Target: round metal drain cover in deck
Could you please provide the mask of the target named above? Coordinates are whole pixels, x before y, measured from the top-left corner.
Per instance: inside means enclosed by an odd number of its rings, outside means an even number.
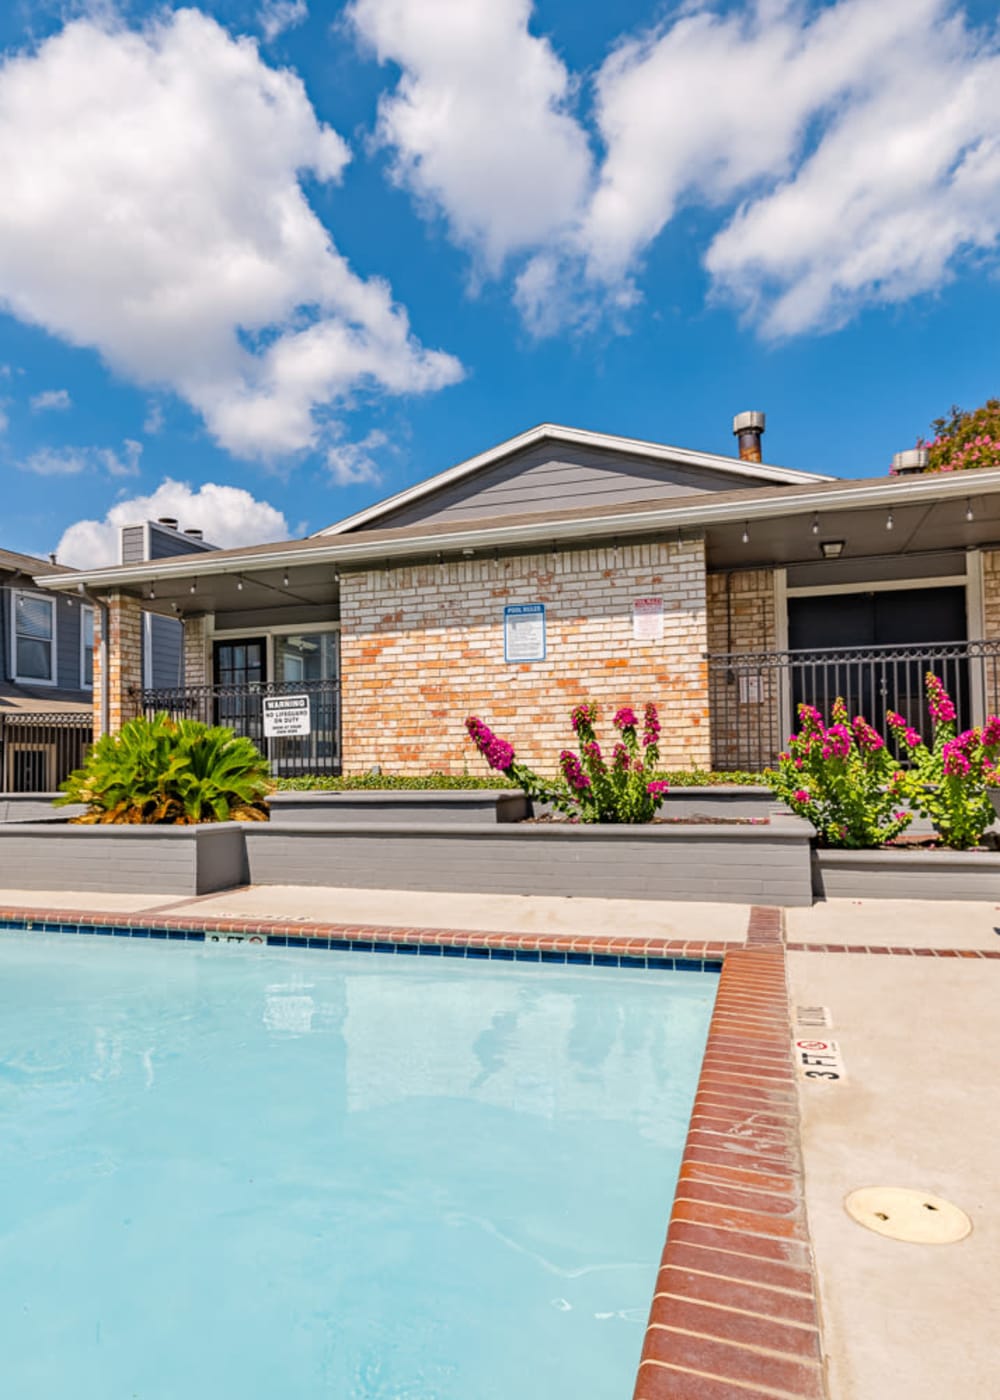
[[[850,1192],[845,1201],[846,1211],[856,1222],[882,1235],[900,1241],[925,1244],[947,1244],[963,1240],[972,1230],[972,1222],[966,1213],[953,1204],[931,1194],[905,1188],[889,1187],[866,1187]]]

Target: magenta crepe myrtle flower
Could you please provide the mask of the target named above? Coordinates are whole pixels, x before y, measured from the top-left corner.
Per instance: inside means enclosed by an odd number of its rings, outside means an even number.
[[[626,706],[619,709],[616,713],[613,721],[616,727],[622,730],[629,728],[635,729],[638,724],[638,720],[633,709]]]

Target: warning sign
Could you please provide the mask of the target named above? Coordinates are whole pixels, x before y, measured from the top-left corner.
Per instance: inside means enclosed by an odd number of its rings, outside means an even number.
[[[310,700],[308,695],[291,695],[279,697],[269,696],[262,700],[263,710],[264,735],[268,738],[275,738],[308,735],[311,729]]]

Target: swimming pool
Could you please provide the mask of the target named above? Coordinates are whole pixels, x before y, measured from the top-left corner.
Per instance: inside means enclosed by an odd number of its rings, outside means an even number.
[[[717,981],[713,973],[605,970],[309,952],[7,934],[0,937],[0,1364],[4,1393],[21,1400],[273,1400],[550,1400],[626,1400],[631,1392]]]

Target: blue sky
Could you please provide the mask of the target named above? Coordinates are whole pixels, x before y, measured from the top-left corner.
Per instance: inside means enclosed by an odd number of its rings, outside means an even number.
[[[772,0],[716,5],[574,0],[223,0],[197,7],[22,2],[0,10],[0,406],[1,546],[82,562],[108,556],[116,523],[148,513],[176,515],[226,545],[311,531],[543,420],[729,453],[733,412],[765,409],[767,460],[847,476],[876,475],[954,402],[971,407],[998,391],[996,242],[1000,228],[1000,67],[993,5],[927,0]]]

